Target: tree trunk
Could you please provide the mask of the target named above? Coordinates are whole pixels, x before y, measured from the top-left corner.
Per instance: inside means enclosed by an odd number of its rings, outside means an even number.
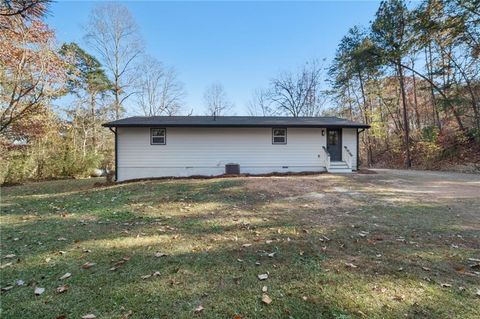
[[[437,126],[440,132],[442,130],[442,126],[441,124],[435,97],[434,88],[432,84],[431,83],[433,83],[433,65],[432,52],[431,43],[429,43],[428,47],[428,51],[427,53],[427,48],[425,52],[426,58],[426,66],[428,74],[428,77],[430,81],[430,89],[432,108],[432,116],[433,126]]]
[[[94,91],[91,96],[91,106],[92,126],[92,144],[94,152],[94,154],[97,154],[97,143],[96,120],[96,95]]]
[[[410,144],[409,129],[407,107],[406,94],[404,84],[403,70],[401,66],[401,62],[399,59],[398,64],[398,71],[400,87],[402,99],[403,109],[404,132],[405,143],[406,153],[406,162],[405,164],[406,168],[411,168]]]
[[[362,75],[359,71],[358,74],[359,80],[362,96],[363,102],[363,106],[364,120],[366,125],[369,125],[368,107],[367,106],[366,97],[365,93],[363,80]],[[369,168],[372,164],[373,150],[372,150],[370,134],[367,132],[366,136],[367,144],[367,165]]]
[[[414,72],[412,72],[413,87],[414,103],[415,119],[416,129],[419,130],[421,129],[421,125],[420,116],[418,108],[417,90],[416,83],[416,77]],[[414,67],[414,62],[412,59],[412,69],[416,69]]]

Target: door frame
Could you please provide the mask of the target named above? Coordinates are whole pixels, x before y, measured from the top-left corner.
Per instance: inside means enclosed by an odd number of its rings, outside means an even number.
[[[331,161],[342,161],[343,159],[343,143],[342,138],[343,140],[342,128],[327,128],[326,141],[326,146],[328,151],[328,141],[329,131],[337,131],[338,133],[339,154],[339,159],[334,159],[332,158],[332,154],[330,154]]]

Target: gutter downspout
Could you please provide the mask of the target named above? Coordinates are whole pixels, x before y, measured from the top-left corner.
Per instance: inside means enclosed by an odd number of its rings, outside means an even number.
[[[113,129],[110,127],[109,126],[109,130],[114,133],[115,139],[115,175],[115,182],[118,181],[118,144],[117,131],[116,127],[115,129]]]
[[[366,130],[364,129],[358,130],[357,128],[357,151],[356,158],[357,156],[356,168],[357,172],[359,169],[360,159],[359,152],[360,154],[359,137],[360,133],[361,133]]]

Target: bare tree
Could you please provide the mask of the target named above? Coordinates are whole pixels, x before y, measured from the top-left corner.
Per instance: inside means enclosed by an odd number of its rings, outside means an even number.
[[[218,83],[214,83],[207,88],[204,94],[204,99],[206,110],[206,115],[215,115],[219,116],[224,115],[233,109],[233,103],[229,100],[227,95],[222,84]]]
[[[135,74],[134,62],[140,55],[143,51],[143,42],[140,36],[138,27],[128,8],[117,3],[109,3],[97,6],[92,10],[88,26],[86,28],[85,40],[90,47],[95,50],[106,67],[113,84],[114,105],[115,115],[117,119],[121,116],[123,109],[122,105],[125,100],[135,93],[132,89],[134,84]]]
[[[297,73],[285,72],[278,77],[271,80],[271,87],[269,91],[269,98],[272,102],[272,107],[278,110],[278,112],[296,117],[303,116],[318,116],[325,101],[321,88],[321,80],[322,70],[316,61],[308,63],[308,61]]]
[[[172,68],[165,67],[156,59],[146,56],[140,67],[140,74],[138,88],[138,103],[146,116],[165,115],[171,116],[179,113],[182,105],[185,92],[183,85],[178,79],[177,72]]]
[[[249,102],[247,107],[249,115],[254,116],[272,116],[277,115],[277,112],[272,105],[272,101],[269,95],[271,93],[266,90],[262,89],[257,89],[252,93],[252,98]]]

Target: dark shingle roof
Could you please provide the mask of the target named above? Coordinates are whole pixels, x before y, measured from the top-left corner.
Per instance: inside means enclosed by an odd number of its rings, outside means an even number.
[[[339,127],[362,128],[368,128],[371,126],[336,117],[265,117],[243,116],[218,116],[215,118],[212,116],[155,116],[149,117],[135,116],[106,123],[102,126],[109,127],[153,127],[157,126],[170,127],[273,127],[277,126],[282,127],[325,127],[330,128]]]

